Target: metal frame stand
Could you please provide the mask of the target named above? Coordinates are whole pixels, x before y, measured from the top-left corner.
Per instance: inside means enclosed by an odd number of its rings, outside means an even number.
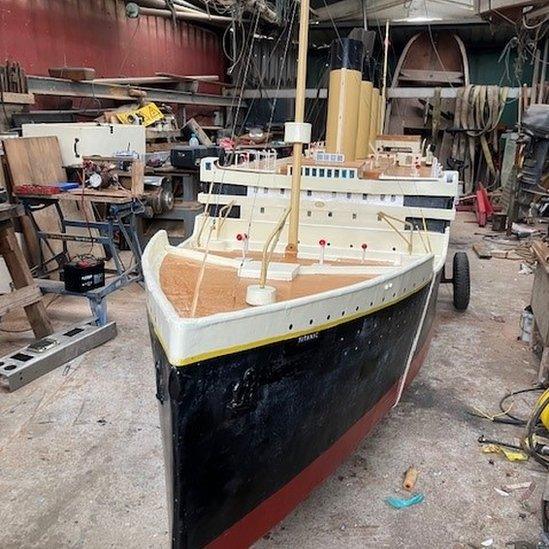
[[[141,262],[142,251],[137,228],[137,216],[144,213],[144,207],[140,201],[134,200],[121,204],[108,204],[108,213],[105,221],[86,221],[65,219],[58,199],[52,198],[20,197],[39,238],[52,253],[52,258],[46,261],[42,255],[36,282],[43,292],[82,297],[87,298],[92,312],[98,326],[105,326],[107,322],[107,304],[106,297],[111,293],[134,282],[143,282]],[[70,260],[67,242],[77,242],[103,245],[107,259],[113,260],[116,269],[106,269],[106,272],[115,275],[106,278],[106,283],[104,287],[81,293],[65,290],[63,282],[45,278],[61,268]],[[53,205],[59,217],[62,231],[57,233],[41,231],[34,218],[33,211]],[[132,254],[132,266],[126,267],[115,244],[115,238],[117,231],[127,244]],[[90,230],[90,236],[70,234],[66,230],[72,228],[85,228]],[[49,243],[50,240],[62,240],[62,251],[56,254]],[[54,261],[58,264],[57,268],[48,271],[47,266]],[[91,230],[97,230],[99,234],[95,236],[91,235]]]

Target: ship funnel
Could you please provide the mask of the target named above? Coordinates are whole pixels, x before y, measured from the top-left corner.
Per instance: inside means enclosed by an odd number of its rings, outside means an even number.
[[[326,152],[343,154],[346,161],[356,160],[356,146],[358,122],[360,103],[364,47],[361,41],[348,38],[335,39],[331,46],[331,55],[328,98],[326,137]]]
[[[362,79],[361,83],[358,116],[357,134],[355,148],[355,159],[365,159],[372,152],[370,149],[370,130],[371,122],[372,100],[373,86],[370,75],[370,57],[365,57],[363,62]]]

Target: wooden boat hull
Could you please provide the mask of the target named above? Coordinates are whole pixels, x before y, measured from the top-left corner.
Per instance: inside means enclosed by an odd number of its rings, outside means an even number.
[[[401,300],[384,308],[314,333],[177,367],[171,365],[151,324],[151,335],[164,446],[172,546],[179,548],[207,546],[247,547],[285,516],[336,468],[393,405],[417,331],[421,331],[406,382],[410,381],[418,370],[426,354],[434,316],[439,274],[429,295],[430,282]],[[420,327],[422,312],[430,294],[425,319]]]

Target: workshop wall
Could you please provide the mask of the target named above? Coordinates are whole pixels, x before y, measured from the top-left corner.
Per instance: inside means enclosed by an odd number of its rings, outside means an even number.
[[[204,74],[215,74],[224,79],[224,62],[219,39],[215,33],[180,21],[174,29],[172,20],[154,17],[141,16],[137,19],[126,19],[123,0],[0,0],[0,58],[20,62],[28,74],[47,75],[48,67],[59,66],[88,66],[96,69],[98,77],[117,76],[153,75],[157,72],[168,72],[185,75]]]

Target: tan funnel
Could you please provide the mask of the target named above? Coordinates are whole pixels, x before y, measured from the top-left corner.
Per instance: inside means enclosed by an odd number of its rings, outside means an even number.
[[[380,93],[378,88],[373,88],[372,93],[371,109],[370,126],[370,139],[369,137],[370,145],[370,150],[369,154],[375,153],[376,149],[376,142],[377,136],[379,132],[380,114]]]
[[[355,159],[365,159],[371,153],[369,145],[370,141],[371,109],[373,84],[369,79],[369,75],[368,58],[365,58],[364,67],[363,66],[358,116],[357,133],[355,148]]]
[[[329,81],[326,140],[326,148],[327,152],[344,154],[346,161],[355,160],[359,109],[361,92],[362,72],[363,44],[359,41],[346,38],[333,41],[331,51],[331,69]]]

